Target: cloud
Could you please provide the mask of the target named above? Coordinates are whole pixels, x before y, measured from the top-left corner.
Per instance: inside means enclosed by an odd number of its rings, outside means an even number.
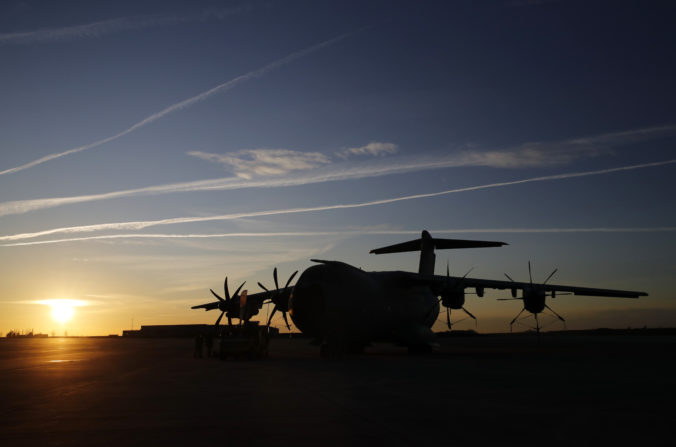
[[[195,96],[174,104],[156,113],[149,116],[126,129],[116,134],[92,143],[70,149],[62,152],[50,154],[25,164],[12,168],[0,171],[0,175],[15,173],[39,165],[48,161],[94,148],[122,137],[169,114],[191,106],[216,94],[225,92],[244,82],[261,77],[269,72],[287,65],[294,61],[338,42],[350,36],[355,33],[347,33],[296,52],[256,70],[252,71],[216,86]]]
[[[461,152],[461,159],[468,165],[502,168],[517,168],[546,167],[566,164],[578,159],[612,154],[615,147],[670,135],[676,131],[676,125],[666,125],[602,134],[585,137],[555,141],[535,142],[528,142],[512,148],[493,150],[470,150]]]
[[[498,168],[529,168],[554,166],[569,163],[582,156],[593,156],[600,155],[600,149],[593,152],[587,151],[583,154],[570,151],[558,151],[547,148],[543,148],[538,145],[524,145],[523,147],[507,150],[481,151],[474,150],[461,152],[460,156],[458,157],[462,164],[469,166],[478,166]]]
[[[457,167],[476,166],[499,168],[530,168],[565,164],[577,158],[587,156],[595,156],[611,147],[666,135],[676,130],[676,126],[664,126],[640,129],[561,141],[528,143],[510,149],[498,150],[474,150],[464,151],[457,154],[447,154],[431,156],[395,157],[356,164],[332,164],[330,169],[320,168],[295,173],[288,177],[277,176],[270,178],[260,178],[248,180],[242,177],[236,178],[230,177],[168,184],[96,194],[67,197],[32,199],[0,203],[0,216],[21,214],[36,210],[61,206],[71,204],[138,196],[200,191],[233,190],[249,188],[272,188],[296,186],[334,181],[343,181],[428,170]],[[190,155],[217,162],[218,155],[194,152]],[[660,163],[669,164],[674,161],[668,160]],[[293,153],[302,154],[302,152],[288,151]]]
[[[366,155],[371,156],[383,156],[397,153],[398,149],[397,145],[392,143],[372,142],[364,146],[345,149],[335,153],[339,157],[345,159],[355,156],[362,156]]]
[[[250,10],[252,6],[244,5],[228,9],[206,10],[197,13],[180,15],[157,14],[131,17],[124,17],[78,25],[56,28],[45,28],[29,31],[0,34],[0,45],[7,45],[41,43],[91,38],[97,38],[107,35],[130,30],[141,29],[162,26],[168,26],[191,22],[201,22],[211,19],[221,20],[229,16]]]
[[[294,171],[312,169],[324,164],[330,163],[330,159],[321,153],[315,152],[302,152],[284,149],[252,149],[250,150],[241,150],[236,152],[223,154],[215,154],[196,151],[188,152],[189,155],[205,160],[215,162],[230,167],[239,178],[250,179],[254,176],[281,175]]]
[[[453,189],[436,192],[411,195],[358,203],[328,205],[312,207],[260,211],[209,216],[171,218],[151,221],[142,221],[120,222],[58,228],[29,233],[0,236],[0,241],[13,241],[29,239],[56,234],[67,234],[113,230],[139,230],[150,227],[165,225],[183,224],[200,222],[233,220],[244,218],[303,213],[316,212],[343,209],[349,209],[375,206],[405,201],[436,197],[450,194],[530,183],[600,175],[667,165],[676,163],[676,159],[591,171],[576,172],[536,177]]]

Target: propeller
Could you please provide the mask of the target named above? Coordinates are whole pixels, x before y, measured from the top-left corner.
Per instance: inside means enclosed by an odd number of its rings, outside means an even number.
[[[447,259],[446,280],[446,284],[445,288],[450,290],[454,291],[463,285],[463,281],[473,269],[473,267],[468,270],[459,281],[456,282],[454,287],[451,289],[450,270],[449,262]],[[450,317],[451,309],[450,307],[446,307],[446,320],[448,328],[451,329],[452,325]],[[468,311],[462,306],[462,310],[470,317],[474,319],[476,324],[477,320],[476,317]]]
[[[220,301],[217,302],[218,306],[218,309],[222,312],[216,321],[215,326],[218,327],[223,316],[227,313],[231,306],[231,304],[235,298],[239,298],[238,294],[245,283],[244,281],[236,290],[232,297],[229,292],[227,275],[225,278],[224,285],[225,299],[219,295],[211,289],[210,290],[213,295]],[[228,315],[228,325],[232,327],[232,318]]]
[[[289,294],[287,292],[289,285],[298,272],[297,270],[289,277],[283,289],[280,290],[278,279],[277,268],[275,267],[273,271],[273,277],[275,285],[275,290],[270,299],[270,300],[274,305],[273,309],[269,317],[267,324],[269,327],[274,314],[279,310],[282,314],[283,318],[288,330],[290,330],[290,325],[287,318]],[[266,293],[271,291],[258,281],[258,284]]]
[[[538,318],[538,314],[544,309],[548,310],[564,324],[564,329],[566,324],[565,319],[558,314],[549,306],[544,301],[544,296],[550,296],[555,299],[556,293],[556,289],[551,290],[551,294],[546,294],[546,290],[545,286],[549,280],[553,277],[558,270],[556,267],[546,278],[541,284],[533,284],[531,263],[529,259],[528,266],[530,288],[522,287],[523,296],[520,298],[516,298],[516,288],[512,288],[512,298],[499,298],[498,301],[519,300],[524,300],[524,307],[510,323],[510,332],[514,323],[517,322],[522,312],[528,309],[533,314],[536,324],[535,329],[539,334],[541,327]],[[537,308],[528,308],[528,298],[533,296],[533,294],[541,294],[543,300],[540,305],[544,307],[539,310]],[[507,273],[503,274],[513,283],[517,284]],[[569,294],[564,292],[563,294]]]

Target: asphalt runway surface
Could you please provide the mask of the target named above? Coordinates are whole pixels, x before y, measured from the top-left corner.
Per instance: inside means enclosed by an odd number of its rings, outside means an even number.
[[[438,354],[409,357],[405,349],[379,344],[368,349],[364,355],[340,360],[322,360],[306,339],[273,339],[268,360],[246,361],[193,358],[193,339],[60,338],[38,339],[0,339],[0,446],[90,445],[122,446],[195,445],[485,445],[673,445],[675,430],[674,394],[676,382],[676,336],[589,336],[544,334],[539,341],[534,335],[491,335],[443,338]]]

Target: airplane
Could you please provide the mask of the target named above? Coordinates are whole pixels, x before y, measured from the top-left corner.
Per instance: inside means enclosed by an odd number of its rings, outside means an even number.
[[[391,271],[379,271],[367,272],[340,261],[311,259],[315,264],[303,272],[294,286],[288,286],[295,273],[284,288],[248,295],[247,303],[259,308],[266,302],[272,302],[273,296],[277,296],[276,308],[289,314],[294,324],[303,334],[311,336],[319,346],[322,357],[339,357],[352,352],[360,352],[371,342],[391,342],[406,346],[411,353],[428,352],[436,348],[435,335],[431,328],[437,320],[441,305],[448,307],[458,303],[462,306],[467,289],[473,289],[479,297],[483,297],[486,289],[511,290],[513,298],[521,290],[525,310],[541,312],[546,293],[567,292],[577,295],[635,298],[646,296],[645,292],[580,287],[473,278],[434,274],[435,249],[448,249],[494,247],[507,245],[503,242],[432,238],[425,229],[419,239],[371,250],[370,253],[379,254],[420,251],[419,272]],[[221,297],[218,302],[192,307],[209,309],[220,308],[224,314],[234,317],[234,296],[229,301],[232,308],[226,311]],[[289,302],[283,303],[287,295]]]

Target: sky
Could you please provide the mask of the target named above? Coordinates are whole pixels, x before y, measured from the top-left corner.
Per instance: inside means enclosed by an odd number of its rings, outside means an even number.
[[[439,237],[497,240],[510,244],[502,248],[438,251],[436,270],[481,278],[527,280],[530,260],[535,282],[559,268],[551,283],[645,291],[650,295],[639,300],[562,296],[548,302],[574,328],[676,326],[676,208],[673,201],[676,188],[676,7],[673,2],[504,0],[498,1],[137,1],[99,2],[6,0],[0,6],[0,333],[17,330],[76,335],[116,334],[139,325],[213,323],[217,313],[190,310],[190,306],[212,301],[209,287],[221,292],[226,274],[233,288],[245,280],[248,293],[260,292],[256,282],[272,287],[272,269],[278,266],[281,280],[312,265],[311,258],[340,260],[367,270],[417,270],[418,253],[369,255],[369,249],[415,239],[424,228]],[[522,304],[495,300],[505,293],[490,292],[484,297],[468,296],[466,306],[479,320],[459,322],[457,328],[504,333]],[[50,314],[50,300],[74,300],[78,305],[67,322]],[[443,314],[434,329],[445,329]],[[278,313],[272,325],[283,326]]]

